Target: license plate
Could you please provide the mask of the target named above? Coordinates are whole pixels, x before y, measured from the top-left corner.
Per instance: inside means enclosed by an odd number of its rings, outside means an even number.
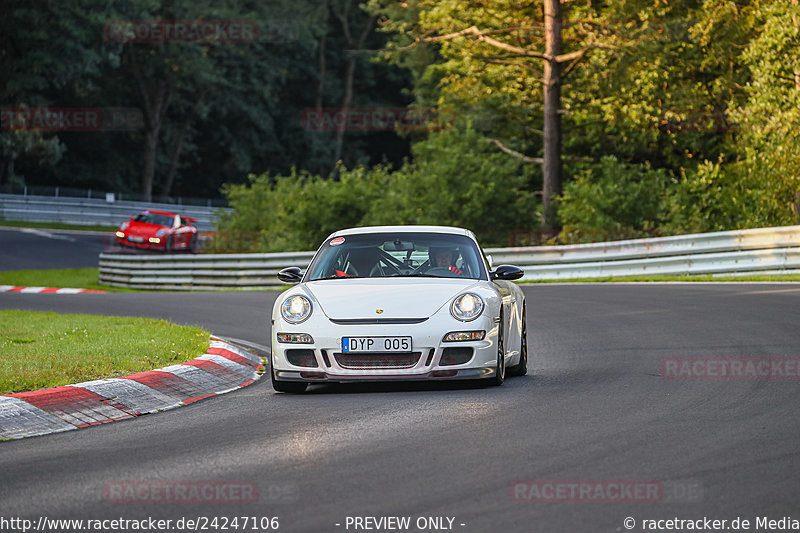
[[[412,337],[409,336],[405,337],[342,337],[342,348],[343,352],[352,353],[382,352],[410,352],[412,345]]]
[[[129,236],[128,239],[131,242],[141,243],[144,242],[144,238],[139,236]]]

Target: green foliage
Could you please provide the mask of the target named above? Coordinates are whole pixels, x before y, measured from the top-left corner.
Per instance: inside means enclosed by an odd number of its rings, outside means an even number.
[[[145,108],[143,101],[166,83],[171,96],[157,135],[155,190],[171,188],[167,173],[177,146],[173,193],[213,195],[222,183],[237,212],[223,220],[221,228],[248,233],[246,250],[313,249],[331,230],[361,224],[455,224],[475,229],[485,243],[505,244],[507,231],[538,227],[536,194],[542,187],[541,167],[502,152],[496,143],[533,158],[542,154],[542,83],[543,4],[508,0],[383,0],[316,2],[309,0],[273,0],[261,3],[139,0],[123,3],[0,0],[4,8],[0,28],[0,102],[3,106],[102,107]],[[676,233],[798,223],[800,211],[800,3],[769,0],[621,0],[617,2],[561,2],[563,52],[580,54],[575,63],[562,63],[562,138],[564,193],[559,203],[566,232],[621,231]],[[144,132],[1,132],[0,137],[0,185],[9,182],[133,190],[141,173]],[[392,132],[346,132],[340,181],[329,181],[337,132],[305,130],[299,119],[304,109],[342,105],[346,65],[356,57],[352,107],[433,107],[454,118],[450,130],[407,133],[404,140]],[[264,39],[254,43],[119,44],[103,40],[104,24],[113,19],[193,19],[197,18],[255,20],[266,29]],[[426,38],[452,34],[474,26],[491,38],[533,54],[504,50],[467,34],[425,43]],[[357,55],[348,44],[374,14],[377,23]],[[285,38],[269,37],[276,26]],[[145,88],[135,82],[138,68]]]
[[[224,182],[243,182],[249,173],[287,174],[293,166],[327,176],[333,165],[334,132],[305,130],[300,120],[303,110],[315,107],[334,108],[341,106],[346,64],[351,55],[338,13],[347,12],[351,31],[358,32],[369,15],[358,8],[358,1],[272,0],[265,2],[190,0],[136,0],[110,3],[93,0],[74,2],[0,0],[0,107],[113,108],[141,110],[146,128],[156,132],[154,194],[215,197]],[[32,132],[0,131],[0,185],[12,183],[105,189],[129,193],[146,187],[142,176],[146,137],[143,127],[132,131]],[[208,42],[122,43],[104,37],[108,23],[133,20],[234,20],[255,22],[260,31],[254,42]],[[399,67],[372,61],[371,54],[356,54],[357,71],[353,107],[404,107],[410,99],[401,93],[409,84],[409,75]],[[385,158],[400,163],[408,153],[408,141],[392,132],[368,133],[348,132],[341,160],[352,167],[362,162],[373,164]],[[380,50],[387,37],[372,31],[363,48]],[[147,115],[162,115],[157,129]],[[170,173],[176,151],[174,173]]]
[[[597,165],[592,165],[582,171],[566,185],[563,193],[559,200],[559,214],[564,227],[560,239],[572,241],[583,232],[588,232],[589,240],[602,240],[602,234],[634,236],[650,234],[660,228],[663,221],[665,195],[672,183],[671,175],[663,169],[654,169],[649,166],[624,163],[613,156],[604,156]]]
[[[650,184],[663,195],[663,202],[646,203],[630,188],[631,176],[621,169],[618,176],[603,177],[603,171],[581,171],[583,163],[568,163],[576,182],[566,185],[559,213],[567,231],[654,227],[666,234],[711,231],[793,224],[800,220],[800,87],[795,78],[799,70],[800,7],[786,2],[707,0],[700,2],[674,2],[655,7],[633,1],[617,5],[617,16],[634,17],[654,31],[636,38],[614,54],[594,54],[576,74],[582,80],[573,93],[581,98],[566,102],[570,109],[565,144],[567,152],[579,150],[596,158],[610,152],[628,163],[642,162],[681,178]]]
[[[717,15],[704,23],[709,27],[721,26],[730,30],[731,34],[745,44],[727,52],[730,64],[738,67],[739,74],[736,86],[742,88],[730,102],[729,135],[726,144],[728,155],[720,154],[715,164],[705,160],[698,168],[687,168],[670,202],[668,229],[673,232],[708,231],[796,224],[800,221],[800,93],[800,6],[786,2],[754,2],[737,11],[730,3],[720,3]],[[728,75],[717,78],[717,83],[722,83]],[[743,79],[740,72],[747,72]]]
[[[781,180],[774,174],[774,167],[770,167],[771,155],[749,151],[743,160],[733,163],[726,163],[721,159],[714,163],[707,161],[695,168],[684,172],[682,178],[669,197],[664,230],[668,233],[690,233],[788,225],[797,223],[798,182],[794,175]]]
[[[530,190],[531,170],[498,150],[488,141],[472,130],[461,131],[454,128],[431,134],[428,140],[414,145],[414,161],[393,172],[386,166],[376,166],[369,170],[363,167],[352,169],[341,168],[340,181],[326,180],[306,172],[293,172],[287,176],[252,176],[248,185],[226,185],[224,192],[235,211],[220,218],[218,229],[223,232],[258,232],[257,249],[264,251],[315,250],[325,237],[336,230],[354,226],[408,224],[453,225],[465,227],[475,231],[484,246],[506,244],[510,230],[537,227],[536,203]]]
[[[324,238],[332,232],[345,227],[358,225],[372,204],[376,202],[383,190],[381,178],[386,176],[380,167],[369,173],[362,167],[351,170],[340,168],[340,181],[325,180],[318,176],[294,170],[287,176],[251,176],[249,184],[227,185],[222,190],[235,212],[223,214],[218,223],[218,229],[223,232],[257,233],[253,251],[283,251],[316,249]]]
[[[726,171],[721,161],[714,163],[706,161],[695,169],[685,171],[668,202],[669,222],[666,230],[677,233],[696,233],[708,231],[720,231],[748,226],[742,223],[746,216],[747,200],[744,195],[746,191],[742,189],[731,173]]]
[[[501,152],[493,144],[472,129],[452,128],[431,134],[428,139],[413,145],[414,164],[408,164],[391,176],[388,189],[363,221],[370,224],[414,224],[453,225],[470,229],[476,233],[484,246],[507,244],[509,231],[539,227],[539,218],[531,184],[539,170]]]

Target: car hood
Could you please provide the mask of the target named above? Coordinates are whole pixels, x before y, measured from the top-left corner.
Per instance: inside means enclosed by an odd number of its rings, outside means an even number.
[[[137,235],[154,235],[158,230],[165,229],[169,230],[171,228],[162,225],[139,222],[131,222],[128,226],[124,231],[127,233]]]
[[[333,319],[418,318],[429,317],[457,295],[481,281],[475,280],[420,278],[381,278],[377,279],[338,279],[314,281],[306,284],[306,288],[317,301],[324,314]],[[377,314],[378,308],[384,311]]]

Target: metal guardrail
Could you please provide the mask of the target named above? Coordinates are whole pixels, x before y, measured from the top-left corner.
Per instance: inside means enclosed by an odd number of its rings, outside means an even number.
[[[800,226],[769,228],[573,245],[485,249],[496,265],[507,263],[514,264],[526,270],[523,280],[565,280],[583,278],[665,274],[715,274],[773,272],[800,272]],[[277,288],[285,286],[275,277],[278,271],[291,265],[306,268],[315,252],[288,252],[284,253],[194,255],[136,255],[100,254],[100,282],[109,285],[149,289],[192,290],[238,288],[254,289]]]
[[[279,271],[288,266],[299,266],[305,268],[310,262],[315,252],[282,253],[171,255],[158,256],[152,255],[129,255],[104,253],[100,255],[99,276],[100,283],[108,285],[146,289],[167,289],[174,290],[259,289],[274,288],[284,286],[275,276]]]
[[[573,245],[486,249],[486,253],[492,255],[494,264],[512,263],[526,270],[523,280],[555,280],[642,275],[661,275],[743,273],[766,271],[782,271],[800,268],[800,225],[742,230]]]
[[[100,225],[117,226],[130,217],[146,209],[160,210],[182,214],[196,219],[198,228],[202,231],[212,230],[218,211],[230,208],[209,207],[132,201],[111,201],[104,199],[23,195],[0,194],[0,217],[9,220],[40,222],[52,222],[85,225]]]

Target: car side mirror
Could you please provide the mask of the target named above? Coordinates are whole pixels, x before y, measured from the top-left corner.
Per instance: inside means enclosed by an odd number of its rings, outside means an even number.
[[[511,281],[519,279],[524,276],[524,271],[518,267],[511,265],[500,265],[495,270],[490,272],[490,278],[493,280],[502,280]]]
[[[278,279],[283,282],[288,283],[299,283],[302,279],[303,275],[303,271],[298,267],[289,267],[281,270],[277,275]]]

